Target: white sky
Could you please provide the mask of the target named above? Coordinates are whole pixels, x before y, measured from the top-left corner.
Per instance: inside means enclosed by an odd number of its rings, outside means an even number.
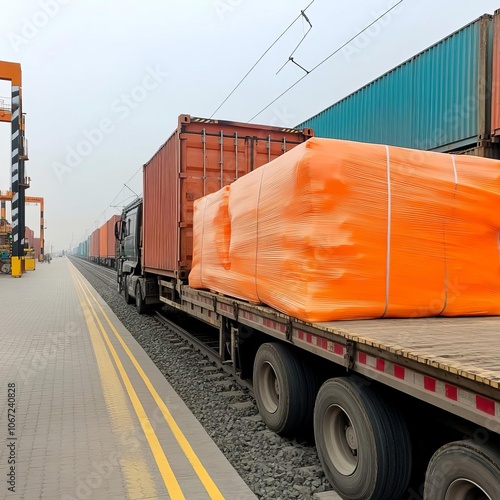
[[[311,0],[64,0],[18,0],[3,2],[0,20],[0,60],[21,62],[23,74],[23,110],[27,115],[26,135],[28,140],[30,161],[26,165],[32,183],[27,195],[46,197],[47,249],[60,250],[78,242],[118,210],[108,207],[127,180],[147,161],[175,128],[180,113],[208,118],[256,60]],[[372,30],[370,35],[351,44],[349,53],[341,51],[258,117],[254,122],[292,126],[313,115],[483,14],[500,8],[500,0],[404,0],[400,7]],[[316,0],[306,12],[314,27],[294,57],[304,68],[311,68],[397,1],[393,0]],[[300,19],[213,118],[247,121],[304,73],[290,63],[279,74],[275,74],[303,35],[306,25]],[[10,189],[10,125],[0,123],[0,190]],[[92,135],[95,144],[87,156],[75,161],[69,172],[53,166],[67,164],[68,151],[82,145],[87,133],[101,126],[106,133]],[[38,206],[27,208],[27,225],[38,229]],[[128,185],[139,194],[142,190],[142,177],[139,173]],[[0,81],[0,98],[10,96],[10,84]],[[115,203],[123,201],[132,193],[124,188]],[[128,105],[122,95],[135,95]],[[138,90],[136,86],[145,84],[148,90]]]

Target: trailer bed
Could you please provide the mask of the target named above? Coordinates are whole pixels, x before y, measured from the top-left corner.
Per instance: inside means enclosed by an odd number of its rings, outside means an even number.
[[[223,317],[261,332],[345,367],[348,372],[354,372],[494,431],[500,430],[500,317],[470,317],[360,320],[319,323],[306,323],[266,306],[253,304],[209,291],[193,289],[186,285],[179,287],[180,302],[169,301],[165,293],[173,284],[160,280],[161,300],[220,329],[222,347],[225,338]]]
[[[366,320],[362,321],[341,321],[317,324],[318,328],[333,332],[351,340],[402,356],[478,382],[498,389],[500,385],[500,317],[468,317],[446,318],[431,317],[431,318]]]

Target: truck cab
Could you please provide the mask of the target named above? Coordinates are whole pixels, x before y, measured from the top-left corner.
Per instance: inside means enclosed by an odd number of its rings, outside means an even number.
[[[123,210],[121,218],[115,225],[115,236],[119,242],[119,254],[118,277],[122,277],[126,275],[140,274],[141,258],[141,239],[142,199],[138,199]]]
[[[135,292],[138,278],[142,273],[141,264],[141,260],[142,198],[139,198],[124,208],[120,219],[115,223],[115,236],[119,243],[119,250],[117,262],[117,273],[118,291],[121,293],[123,289],[127,303],[132,303],[131,299],[135,299]]]
[[[139,198],[124,208],[120,219],[115,225],[115,236],[119,243],[119,252],[117,262],[117,272],[118,292],[123,292],[125,300],[129,305],[135,302],[137,310],[140,314],[146,313],[152,305],[159,303],[158,283],[154,276],[147,277],[144,272],[142,264],[142,228],[143,198]]]

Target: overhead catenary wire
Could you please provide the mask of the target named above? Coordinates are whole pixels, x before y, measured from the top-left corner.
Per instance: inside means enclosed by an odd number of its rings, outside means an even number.
[[[288,60],[284,63],[276,73],[276,75],[280,73],[285,66],[291,61],[292,62],[303,69],[307,74],[309,72],[308,71],[297,63],[296,62],[293,57],[293,56],[305,39],[311,30],[313,26],[309,19],[305,13],[305,11],[301,11],[302,16],[309,25],[309,27],[299,42],[289,56]]]
[[[128,185],[137,175],[143,169],[142,164],[129,179],[124,183],[122,187],[117,194],[109,204],[99,215],[94,222],[92,226],[85,231],[84,236],[81,238],[82,242],[85,238],[86,240],[85,235],[93,232],[92,229],[95,225],[96,229],[101,219],[106,213],[109,208],[113,208],[117,209],[122,203],[133,196],[129,196],[120,202],[120,204],[117,204],[116,201],[120,196],[124,189],[126,188],[133,192],[136,200],[140,196],[131,189]]]
[[[278,37],[266,50],[253,65],[242,78],[228,95],[209,117],[211,119],[219,109],[223,106],[255,68],[266,55],[299,19],[303,16],[307,18],[304,13],[314,2],[316,0],[312,0],[300,13],[290,24]]]
[[[256,118],[273,104],[286,94],[305,78],[339,52],[359,36],[366,31],[372,26],[403,2],[405,0],[400,0],[396,3],[355,35],[321,61],[309,71],[291,85],[274,99],[251,118],[248,121],[250,122]]]

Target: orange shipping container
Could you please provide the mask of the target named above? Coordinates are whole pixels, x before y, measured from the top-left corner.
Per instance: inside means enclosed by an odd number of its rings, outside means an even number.
[[[99,229],[99,257],[102,258],[106,258],[108,253],[107,249],[108,237],[108,226],[106,221]]]
[[[91,234],[90,241],[90,246],[89,257],[93,258],[94,260],[99,257],[100,251],[100,238],[99,240],[100,231],[101,230],[97,229]]]
[[[264,303],[295,317],[312,322],[362,318],[477,315],[500,315],[500,272],[498,247],[500,194],[500,162],[471,156],[458,156],[377,145],[325,139],[312,139],[280,158],[238,180],[229,187],[195,202],[194,257],[189,282],[194,288],[207,288],[250,301]]]
[[[120,215],[113,215],[107,222],[107,238],[106,257],[109,259],[113,259],[116,257],[117,241],[115,237],[115,232],[114,230],[116,222],[120,219]]]
[[[143,264],[145,271],[185,279],[191,267],[193,240],[193,201],[205,195],[214,192],[305,141],[313,132],[309,129],[302,131],[274,127],[197,118],[181,114],[177,129],[167,141],[144,167],[143,174],[144,198],[143,211]]]

